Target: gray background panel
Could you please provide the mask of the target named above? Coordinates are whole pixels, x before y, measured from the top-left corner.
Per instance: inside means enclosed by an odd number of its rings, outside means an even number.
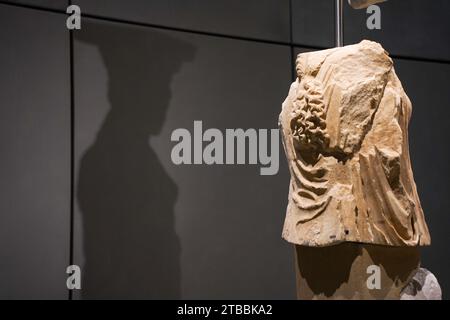
[[[194,120],[202,120],[205,128],[276,128],[282,101],[286,96],[290,81],[289,47],[164,31],[121,24],[86,21],[82,32],[76,34],[75,52],[76,147],[77,199],[75,245],[75,262],[84,266],[85,282],[80,298],[106,297],[233,298],[295,298],[295,286],[292,247],[280,238],[287,200],[288,174],[280,145],[280,173],[274,176],[259,176],[259,166],[227,165],[174,165],[170,159],[171,149],[175,144],[170,141],[171,132],[178,128],[188,128],[192,133]]]
[[[292,0],[292,28],[293,44],[323,48],[334,46],[334,0]]]
[[[69,0],[3,0],[0,2],[7,2],[15,4],[33,5],[34,6],[46,8],[57,9],[63,9],[65,10],[69,4]]]
[[[73,3],[80,5],[82,12],[86,13],[132,21],[193,30],[277,41],[289,41],[289,0],[172,0],[163,1],[155,0],[74,0]]]
[[[0,62],[1,66],[0,81],[2,88],[0,92],[0,213],[0,299],[66,299],[68,295],[65,270],[69,263],[70,219],[70,123],[69,45],[64,17],[54,14],[0,5],[0,19],[2,23],[0,30]]]
[[[346,44],[356,43],[363,39],[370,39],[381,43],[386,50],[395,55],[433,59],[442,59],[450,62],[450,20],[447,15],[450,11],[450,1],[446,0],[435,0],[431,1],[423,0],[410,0],[406,1],[398,0],[390,0],[379,5],[381,12],[381,30],[369,30],[366,26],[366,20],[369,16],[365,10],[355,10],[346,4],[344,14],[344,40]]]
[[[381,8],[381,30],[369,30],[366,26],[366,21],[369,16],[364,9],[358,10],[352,9],[344,0],[344,38],[345,44],[357,43],[365,38],[379,42],[393,55],[450,61],[450,45],[448,40],[450,36],[450,21],[447,17],[450,7],[450,2],[446,0],[429,1],[421,0],[402,1],[398,0],[391,0],[377,5]],[[334,1],[328,0],[292,0],[293,42],[297,45],[309,46],[323,48],[334,46]]]

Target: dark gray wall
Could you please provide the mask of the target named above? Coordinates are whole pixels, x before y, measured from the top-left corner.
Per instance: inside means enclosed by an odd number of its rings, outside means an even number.
[[[448,13],[450,9],[450,2],[446,0],[437,0],[433,1],[423,0],[391,0],[378,4],[381,10],[381,30],[369,30],[366,26],[366,20],[371,14],[367,14],[365,9],[356,10],[345,4],[344,9],[344,44],[351,44],[366,39],[380,42],[390,54],[423,59],[433,59],[450,61],[450,22],[448,18]],[[334,0],[292,0],[293,42],[300,46],[323,47],[334,47]]]
[[[344,13],[345,19],[344,36],[345,42],[349,44],[361,41],[363,39],[369,39],[382,43],[385,49],[393,55],[397,55],[417,58],[440,59],[450,62],[450,23],[448,17],[448,12],[450,12],[450,1],[446,0],[410,0],[406,1],[400,0],[392,0],[378,5],[381,9],[381,30],[370,30],[365,27],[368,15],[365,10],[354,10],[348,5]]]
[[[65,30],[59,26],[65,23],[64,17],[56,14],[0,5],[0,19],[2,23],[0,30],[0,62],[1,66],[0,79],[0,234],[0,299],[22,298],[63,299],[68,298],[65,269],[69,262],[70,224],[70,111],[69,42]]]
[[[71,2],[79,5],[85,13],[131,21],[192,30],[276,41],[289,41],[290,36],[289,21],[289,0],[206,0],[127,0],[125,5],[123,0],[75,0]]]
[[[332,47],[334,44],[334,0],[292,0],[292,39],[294,43],[318,48]]]
[[[280,147],[280,170],[277,176],[259,176],[258,166],[174,166],[170,159],[172,130],[183,127],[192,131],[193,120],[202,120],[205,128],[275,128],[279,111],[291,81],[293,52],[331,47],[334,43],[333,4],[332,0],[198,1],[164,1],[74,0],[88,16],[82,19],[82,30],[73,32],[73,116],[71,120],[70,85],[69,33],[65,27],[65,1],[19,1],[0,4],[1,31],[1,149],[0,298],[67,298],[65,267],[69,264],[73,246],[73,262],[83,268],[83,290],[72,293],[75,299],[102,297],[109,298],[295,298],[295,290],[292,247],[280,239],[287,199],[288,175],[283,153]],[[413,116],[410,129],[411,154],[416,181],[432,236],[432,246],[423,250],[423,265],[436,274],[447,299],[450,288],[448,252],[450,220],[445,216],[449,207],[446,181],[449,159],[445,126],[450,94],[446,88],[450,75],[448,35],[450,22],[443,17],[448,7],[447,1],[390,1],[382,4],[382,31],[370,31],[365,28],[365,11],[345,10],[345,43],[352,43],[367,38],[379,41],[395,56],[396,70],[413,104]],[[70,244],[70,185],[71,181],[70,150],[72,137],[74,142],[73,171],[74,234]],[[43,9],[24,9],[21,4],[37,6]]]
[[[65,10],[69,4],[69,0],[5,0],[1,2],[23,5],[33,6],[45,8],[56,9]]]
[[[233,40],[112,23],[104,23],[90,20],[85,22],[83,30],[75,35],[75,89],[77,188],[76,263],[84,266],[85,280],[81,298],[109,297],[180,298],[295,298],[292,247],[280,240],[287,189],[288,174],[283,160],[280,175],[261,177],[257,166],[175,166],[170,159],[171,149],[170,135],[176,128],[186,128],[193,131],[193,120],[202,120],[205,128],[276,128],[280,102],[290,83],[289,47]]]

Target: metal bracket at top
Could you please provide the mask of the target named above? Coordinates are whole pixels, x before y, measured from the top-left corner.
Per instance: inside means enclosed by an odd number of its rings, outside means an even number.
[[[335,46],[337,47],[341,47],[344,45],[343,32],[343,0],[335,0]]]

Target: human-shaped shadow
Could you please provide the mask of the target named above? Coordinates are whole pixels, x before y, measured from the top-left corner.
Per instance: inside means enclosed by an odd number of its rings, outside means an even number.
[[[95,141],[83,156],[80,165],[76,194],[81,211],[85,263],[83,270],[81,294],[83,299],[147,299],[180,298],[180,242],[175,230],[174,206],[177,195],[177,186],[167,173],[149,144],[150,136],[158,134],[162,128],[171,96],[170,86],[173,77],[185,61],[193,59],[195,49],[189,44],[179,40],[163,31],[112,23],[106,24],[91,21],[83,23],[83,29],[75,33],[75,40],[95,45],[99,50],[108,73],[108,93],[111,107],[98,133]]]

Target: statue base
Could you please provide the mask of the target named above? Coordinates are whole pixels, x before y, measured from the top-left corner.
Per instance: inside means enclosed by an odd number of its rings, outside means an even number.
[[[402,290],[406,287],[416,273],[420,266],[420,247],[396,247],[357,243],[342,243],[333,246],[317,247],[295,246],[296,256],[297,297],[302,300],[331,299],[359,299],[363,300],[386,299],[400,299]]]

